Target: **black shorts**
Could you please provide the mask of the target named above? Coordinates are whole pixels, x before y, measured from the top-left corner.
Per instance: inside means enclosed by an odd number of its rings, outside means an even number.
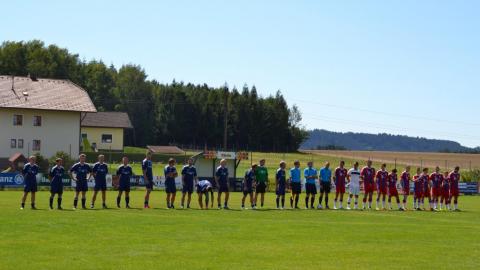
[[[330,193],[331,187],[331,183],[329,182],[324,182],[320,181],[320,192],[323,193]]]
[[[265,193],[266,191],[266,184],[263,182],[261,182],[257,184],[256,187],[256,193]]]
[[[77,193],[78,192],[84,192],[88,191],[88,185],[87,180],[77,180],[75,189]]]
[[[167,179],[165,182],[165,189],[166,193],[176,193],[176,188],[175,179]]]
[[[27,180],[25,182],[24,192],[37,192],[37,184],[36,180],[31,180],[33,181]]]
[[[292,193],[299,194],[301,193],[301,183],[299,182],[293,182],[292,181],[291,186]]]
[[[305,188],[306,190],[306,194],[313,194],[313,195],[317,194],[317,188],[315,184],[313,183],[306,183]]]

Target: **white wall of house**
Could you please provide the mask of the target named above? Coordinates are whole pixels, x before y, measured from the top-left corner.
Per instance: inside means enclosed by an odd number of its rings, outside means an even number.
[[[74,158],[78,156],[79,152],[80,130],[80,112],[51,111],[43,110],[21,109],[0,108],[0,157],[8,157],[17,152],[20,152],[26,156],[38,152],[46,158],[52,157],[58,151],[63,151],[69,154]],[[22,125],[14,125],[14,115],[22,115]],[[41,126],[34,126],[34,116],[41,116]],[[34,140],[40,141],[40,150],[34,149]]]

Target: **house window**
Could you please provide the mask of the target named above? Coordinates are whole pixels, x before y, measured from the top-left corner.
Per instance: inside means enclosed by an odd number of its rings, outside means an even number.
[[[33,144],[32,149],[34,151],[40,151],[41,145],[41,141],[39,140],[33,140]]]
[[[17,147],[20,149],[23,149],[24,141],[23,139],[18,139],[17,143]]]
[[[22,126],[23,122],[23,115],[13,115],[13,125],[16,126]]]
[[[17,147],[17,143],[16,139],[11,139],[11,148],[16,148]]]
[[[112,143],[112,134],[102,134],[102,143]]]
[[[42,117],[40,116],[34,116],[33,119],[33,126],[41,126],[42,124]]]
[[[81,137],[82,139],[86,139],[87,138],[87,134],[83,133],[82,132]]]

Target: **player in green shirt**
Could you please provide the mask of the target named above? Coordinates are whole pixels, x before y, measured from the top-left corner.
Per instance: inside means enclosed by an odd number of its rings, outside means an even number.
[[[255,200],[254,198],[255,204],[255,208],[257,204],[257,197],[260,192],[261,196],[261,207],[265,206],[264,205],[264,197],[268,183],[268,171],[266,167],[265,166],[265,159],[261,159],[259,163],[261,164],[256,168],[255,173],[256,185]]]

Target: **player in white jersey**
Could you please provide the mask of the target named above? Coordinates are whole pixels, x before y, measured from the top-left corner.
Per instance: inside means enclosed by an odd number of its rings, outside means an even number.
[[[347,173],[347,177],[349,189],[349,196],[347,204],[347,209],[350,210],[351,208],[350,206],[353,196],[355,196],[354,205],[354,209],[358,209],[358,199],[360,191],[360,173],[361,173],[358,167],[359,166],[358,162],[354,162],[354,167],[350,169]]]

